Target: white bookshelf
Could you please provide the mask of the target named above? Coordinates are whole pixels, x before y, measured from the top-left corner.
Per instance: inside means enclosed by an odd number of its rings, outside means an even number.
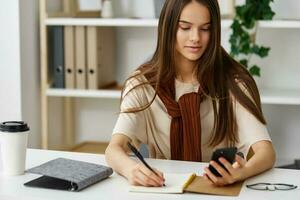
[[[61,26],[65,25],[80,26],[101,26],[122,27],[157,27],[158,25],[158,19],[141,19],[119,18],[113,18],[109,19],[99,18],[47,18],[44,23],[48,26]],[[300,20],[271,20],[273,21],[261,20],[263,21],[259,21],[259,27],[264,28],[281,28],[285,29],[287,28],[291,28],[295,29],[300,28]],[[232,23],[232,20],[228,19],[223,19],[221,24],[222,28],[229,28]]]
[[[66,25],[79,26],[93,26],[126,27],[157,27],[158,23],[158,19],[142,19],[120,18],[113,18],[109,19],[99,18],[46,18],[44,22],[46,26],[62,26]],[[300,90],[282,89],[261,89],[261,100],[263,104],[293,105],[300,105]],[[115,99],[120,98],[120,91],[116,90],[94,90],[60,89],[55,89],[49,88],[46,92],[46,96],[67,97],[72,97],[95,98],[108,98]],[[294,20],[276,20],[268,21],[259,21],[259,27],[264,28],[274,28],[283,29],[290,28],[294,29],[296,28],[300,28],[300,21]],[[222,19],[222,28],[230,28],[233,20],[227,19]]]

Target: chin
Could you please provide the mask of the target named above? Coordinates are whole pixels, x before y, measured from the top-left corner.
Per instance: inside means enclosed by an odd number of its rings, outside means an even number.
[[[189,60],[191,61],[195,61],[199,60],[202,55],[203,54],[199,55],[185,55],[184,57]]]

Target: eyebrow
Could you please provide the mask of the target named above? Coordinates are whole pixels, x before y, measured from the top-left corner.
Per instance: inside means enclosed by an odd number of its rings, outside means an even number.
[[[179,20],[179,23],[184,23],[191,24],[193,23],[183,20]],[[201,25],[201,26],[209,24],[211,24],[211,22],[207,22]]]

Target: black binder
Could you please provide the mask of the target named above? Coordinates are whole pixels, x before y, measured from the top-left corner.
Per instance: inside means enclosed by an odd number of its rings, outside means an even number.
[[[52,87],[55,88],[65,88],[64,77],[65,70],[64,69],[64,34],[63,27],[61,26],[50,26],[48,30],[49,53],[49,65],[50,79],[52,79]]]

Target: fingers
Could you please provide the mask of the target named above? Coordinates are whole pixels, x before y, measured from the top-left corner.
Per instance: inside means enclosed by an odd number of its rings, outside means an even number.
[[[235,181],[234,176],[235,178],[235,170],[231,164],[230,162],[229,162],[225,159],[221,157],[219,160],[220,162],[223,166],[214,161],[210,161],[210,165],[220,173],[221,177],[218,177],[213,174],[209,169],[210,168],[205,168],[205,171],[208,178],[215,184],[219,186],[221,186],[234,183]]]
[[[152,171],[143,165],[139,165],[139,168],[142,173],[143,171],[143,173],[147,178],[145,179],[149,180],[147,179],[154,181],[156,183],[155,186],[161,186],[165,183],[164,182],[163,174],[157,170],[154,172],[157,172],[158,175],[157,175]]]
[[[211,183],[211,181],[206,173],[202,173],[204,174],[202,175],[204,179],[210,181]]]
[[[245,166],[247,162],[246,159],[245,159],[242,157],[238,155],[237,154],[235,159],[237,163],[240,163],[238,164],[242,167]]]
[[[163,173],[158,170],[154,168],[152,169],[156,172],[157,176],[158,174],[160,178],[161,176],[161,180],[162,178],[164,182],[165,180]]]
[[[233,168],[231,163],[226,160],[226,159],[222,157],[220,158],[219,159],[219,160],[224,166],[228,171],[230,174],[234,173],[234,168]]]
[[[129,182],[133,185],[138,185],[150,187],[158,187],[162,186],[164,182],[163,178],[160,177],[164,175],[159,171],[157,169],[157,175],[153,172],[140,163],[138,163],[129,171],[131,171],[128,177],[127,177]]]
[[[231,173],[227,171],[220,165],[216,162],[215,161],[211,161],[210,164],[218,171],[221,176],[221,179],[224,179],[220,182],[223,183],[221,184],[226,183],[230,184],[234,182],[233,177],[232,179]],[[227,167],[231,170],[232,170],[232,166],[231,165],[228,161],[223,158],[223,159],[219,159],[220,161],[222,160],[222,164],[227,168]],[[219,180],[220,181],[220,178],[218,178]]]
[[[207,166],[204,170],[206,173],[204,177],[206,179],[210,179],[215,185],[220,186],[231,184],[237,181],[242,179],[242,168],[246,165],[247,161],[240,156],[236,154],[236,161],[233,165],[224,158],[219,158],[219,160],[222,165],[221,165],[214,161],[210,161],[210,165],[216,169],[219,173],[222,176],[220,177],[215,176],[210,170]]]
[[[219,185],[221,185],[221,181],[220,178],[216,177],[208,168],[209,167],[205,167],[204,170],[206,173],[207,178],[211,180],[214,184]]]
[[[139,185],[150,187],[155,187],[160,186],[160,185],[148,176],[141,171],[138,171],[136,175],[135,176],[135,180],[138,186]]]

